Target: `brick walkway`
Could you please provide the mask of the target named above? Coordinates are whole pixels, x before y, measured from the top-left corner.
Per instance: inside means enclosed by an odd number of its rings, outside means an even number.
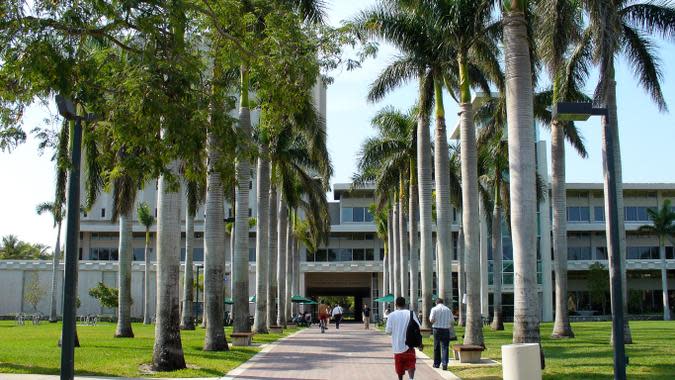
[[[240,367],[228,373],[227,379],[309,379],[313,380],[326,379],[336,380],[341,379],[353,380],[358,379],[396,379],[389,337],[378,330],[363,330],[362,324],[342,324],[340,330],[335,330],[335,325],[331,324],[325,334],[321,334],[316,326],[303,330],[295,335],[281,341],[266,352],[260,353]],[[418,355],[415,378],[424,380],[456,378],[449,372],[442,373],[434,369]],[[403,379],[408,379],[407,374]]]

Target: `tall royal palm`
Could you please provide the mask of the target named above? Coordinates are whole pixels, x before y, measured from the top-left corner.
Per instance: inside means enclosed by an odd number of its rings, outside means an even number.
[[[570,47],[581,40],[582,17],[580,4],[576,1],[564,0],[546,0],[537,4],[541,22],[536,28],[539,53],[547,67],[552,86],[549,106],[561,101],[582,100],[578,89],[584,83],[577,83],[584,77],[583,68],[578,65],[576,60],[570,59]],[[555,282],[555,320],[552,334],[553,338],[570,338],[575,337],[569,321],[567,307],[568,284],[567,271],[567,223],[565,164],[565,150],[564,141],[566,137],[581,156],[586,157],[587,153],[576,129],[572,123],[558,120],[542,120],[550,125],[551,133],[551,186],[552,224]]]
[[[185,259],[184,281],[183,292],[183,301],[181,313],[181,322],[180,326],[181,330],[195,330],[195,324],[193,314],[194,292],[193,255],[194,257],[194,220],[198,209],[205,197],[205,175],[201,178],[193,179],[188,179],[185,184],[186,202],[186,219],[185,224],[186,228]],[[198,169],[201,175],[206,172],[200,165]]]
[[[653,224],[641,226],[639,230],[645,232],[656,234],[659,241],[659,257],[661,264],[661,275],[663,303],[663,318],[667,321],[671,319],[668,291],[668,281],[665,248],[665,240],[675,238],[675,213],[672,208],[670,200],[665,200],[661,208],[657,210],[651,209],[647,210],[649,218]]]
[[[513,339],[514,343],[540,342],[536,267],[536,205],[536,188],[535,141],[533,110],[533,87],[531,53],[526,14],[528,7],[528,0],[516,0],[504,4],[503,15],[503,29],[505,64],[505,83],[510,183],[511,222],[514,268],[514,316]]]
[[[610,140],[613,146],[615,169],[616,196],[617,215],[619,222],[624,220],[622,171],[618,123],[615,70],[615,62],[622,54],[633,70],[640,84],[648,93],[661,111],[665,111],[667,107],[660,86],[661,73],[651,33],[666,38],[671,38],[675,32],[675,8],[669,3],[664,2],[613,0],[584,0],[583,4],[588,14],[588,27],[585,32],[587,37],[582,41],[586,46],[580,46],[578,50],[590,52],[594,63],[599,64],[599,80],[595,93],[595,101],[605,106],[608,111],[608,115],[602,118],[603,132],[602,146],[605,151]],[[608,177],[604,175],[605,210],[607,227],[607,246],[609,251],[613,250],[611,231],[607,214],[609,210],[608,195],[610,191]],[[619,224],[618,238],[621,263],[625,263],[626,256],[625,229],[623,222]],[[609,261],[611,265],[620,265],[623,279],[622,296],[624,314],[627,310],[627,293],[625,265]],[[625,323],[625,343],[633,342],[626,318]],[[607,162],[603,162],[603,170],[607,173]],[[613,300],[617,299],[618,295],[612,295]]]
[[[137,210],[138,220],[145,228],[145,238],[144,261],[144,274],[143,319],[144,324],[151,324],[150,307],[150,233],[150,229],[155,222],[154,216],[148,204],[144,202],[138,206]]]
[[[133,256],[133,249],[132,245],[133,235],[133,216],[134,206],[138,184],[129,174],[125,174],[115,179],[113,185],[113,220],[119,219],[118,280],[119,295],[118,298],[118,319],[115,333],[115,337],[132,337],[134,336],[131,324],[131,271]]]
[[[56,243],[54,247],[52,259],[52,275],[50,293],[50,309],[49,322],[57,322],[58,318],[57,309],[57,288],[58,270],[60,259],[60,239],[63,216],[63,204],[60,206],[56,206],[56,201],[51,203],[41,203],[35,208],[38,215],[47,212],[51,213],[54,221],[54,226],[57,227],[57,234]]]
[[[437,47],[442,45],[442,36],[431,19],[415,13],[413,9],[396,1],[383,1],[377,6],[363,12],[355,18],[354,23],[357,29],[395,45],[403,54],[382,71],[371,87],[368,97],[371,101],[380,100],[388,93],[409,80],[417,78],[419,82],[419,91],[417,123],[417,180],[420,209],[420,256],[421,266],[422,312],[424,316],[428,316],[432,305],[432,274],[433,270],[432,219],[432,199],[431,150],[429,130],[429,117],[434,97],[442,94],[439,87],[445,72],[443,65],[448,59],[439,52]],[[423,328],[429,328],[428,318],[424,317],[422,323]],[[444,286],[443,291],[452,290]],[[443,110],[438,104],[437,111]],[[446,172],[438,169],[437,173]]]
[[[457,91],[460,110],[460,145],[461,149],[462,205],[465,241],[464,251],[467,279],[466,286],[467,304],[465,344],[483,344],[480,308],[480,262],[479,209],[476,136],[474,128],[471,87],[478,83],[483,90],[488,90],[487,77],[499,88],[503,87],[503,80],[498,58],[499,53],[495,38],[499,24],[493,22],[493,3],[486,1],[462,0],[448,1],[423,1],[419,8],[424,16],[437,20],[444,37],[443,41],[445,54],[455,53],[447,58],[456,59],[456,65],[449,68],[454,74],[445,77],[445,83],[450,91]],[[437,178],[438,223],[450,225],[450,203],[449,192],[445,196],[442,191],[449,191],[449,184],[442,186]],[[436,143],[436,150],[443,150],[446,162],[443,168],[436,165],[436,172],[450,176],[447,142],[444,138],[440,143],[437,136]],[[437,109],[442,106],[442,98],[439,94],[443,83],[436,80],[435,87]],[[442,108],[437,114],[437,135],[445,129]],[[443,237],[439,234],[440,246],[442,251]],[[443,214],[447,214],[446,219],[441,219]]]

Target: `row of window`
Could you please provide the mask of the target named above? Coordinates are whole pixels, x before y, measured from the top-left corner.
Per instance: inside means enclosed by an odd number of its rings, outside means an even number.
[[[356,223],[371,222],[373,221],[373,217],[368,207],[343,207],[341,210],[341,223]]]
[[[117,261],[119,257],[119,253],[118,248],[90,248],[88,260],[101,261]],[[133,261],[144,261],[145,257],[145,248],[133,248]],[[204,249],[200,247],[198,248],[193,248],[193,261],[199,262],[204,260]],[[156,258],[153,249],[149,247],[150,260],[155,262]],[[181,256],[180,260],[184,262],[186,256],[185,252],[186,252],[185,248],[181,248]]]
[[[638,206],[628,206],[624,208],[624,221],[631,222],[648,222],[650,221],[647,210],[654,209],[654,207]],[[567,207],[567,221],[572,223],[577,222],[590,222],[590,207],[580,206],[574,206],[570,207]],[[605,222],[604,206],[597,206],[593,208],[593,222]],[[671,209],[675,212],[675,206]]]
[[[595,247],[595,256],[592,255],[591,247],[585,246],[581,247],[568,247],[568,260],[608,260],[607,247]],[[638,260],[655,260],[659,259],[659,246],[631,246],[626,248],[626,255],[627,259]],[[666,259],[674,259],[674,248],[669,246],[670,247],[665,247]]]
[[[334,262],[357,261],[372,261],[376,260],[376,253],[375,249],[369,248],[332,248],[328,249],[320,249],[315,252],[307,252],[306,257],[306,261],[311,262]],[[381,248],[377,260],[382,260],[384,256],[384,250]]]

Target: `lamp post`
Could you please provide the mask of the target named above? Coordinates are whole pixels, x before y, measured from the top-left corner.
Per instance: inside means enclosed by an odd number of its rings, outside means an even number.
[[[614,348],[614,380],[626,380],[626,368],[627,359],[625,355],[624,338],[624,324],[621,268],[623,264],[621,260],[620,249],[618,210],[617,200],[618,196],[616,184],[616,167],[613,142],[614,138],[609,123],[603,123],[606,146],[602,153],[607,166],[607,174],[608,190],[606,195],[608,207],[607,211],[609,226],[607,234],[611,247],[609,254],[610,260],[609,264],[611,285],[610,290],[612,317],[612,329]],[[553,106],[552,115],[554,119],[573,121],[585,121],[592,115],[608,117],[607,108],[594,108],[591,103],[559,102]]]
[[[76,315],[79,231],[80,217],[79,213],[80,199],[80,168],[81,160],[82,120],[89,121],[95,120],[94,115],[90,114],[83,116],[78,116],[73,102],[59,94],[55,98],[60,115],[69,120],[73,120],[75,124],[71,138],[71,163],[68,174],[68,181],[66,235],[66,244],[64,258],[63,312],[60,380],[72,380],[74,376],[74,359]]]
[[[200,270],[203,266],[203,264],[197,264],[195,265],[196,269],[196,301],[195,301],[197,306],[196,311],[196,315],[198,321],[199,319],[201,309],[199,306],[199,299],[200,301],[199,294],[199,274]]]

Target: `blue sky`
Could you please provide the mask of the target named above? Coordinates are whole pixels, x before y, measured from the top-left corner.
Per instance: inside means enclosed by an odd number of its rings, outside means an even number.
[[[390,46],[382,45],[377,58],[369,60],[357,71],[332,73],[336,81],[327,90],[327,112],[328,146],[336,169],[332,182],[348,182],[355,169],[356,154],[363,140],[373,134],[369,121],[378,110],[389,104],[405,110],[415,102],[416,92],[414,82],[392,93],[380,103],[371,104],[366,101],[368,86],[397,52]],[[672,113],[659,113],[645,92],[640,88],[625,60],[619,60],[617,75],[617,93],[624,182],[675,182],[675,118]],[[38,157],[35,139],[31,139],[10,154],[0,152],[0,174],[4,180],[0,187],[0,235],[17,234],[20,239],[54,245],[55,235],[50,216],[35,216],[35,206],[40,202],[52,200],[53,194],[53,165],[49,160],[50,154]],[[567,153],[567,179],[571,182],[600,182],[602,178],[600,143],[601,134],[599,120],[593,118],[579,125],[589,152],[589,159],[580,159],[568,146]],[[675,44],[662,42],[659,47],[663,75],[662,88],[669,106],[675,111]],[[365,7],[375,4],[375,0],[328,0],[330,22],[336,25]],[[42,106],[34,106],[28,113],[25,125],[30,129],[56,113]],[[445,102],[448,128],[454,127],[458,108],[453,100],[447,97]],[[588,83],[587,92],[591,93],[597,78],[593,74]],[[549,132],[543,128],[540,134],[542,139],[549,140]]]

